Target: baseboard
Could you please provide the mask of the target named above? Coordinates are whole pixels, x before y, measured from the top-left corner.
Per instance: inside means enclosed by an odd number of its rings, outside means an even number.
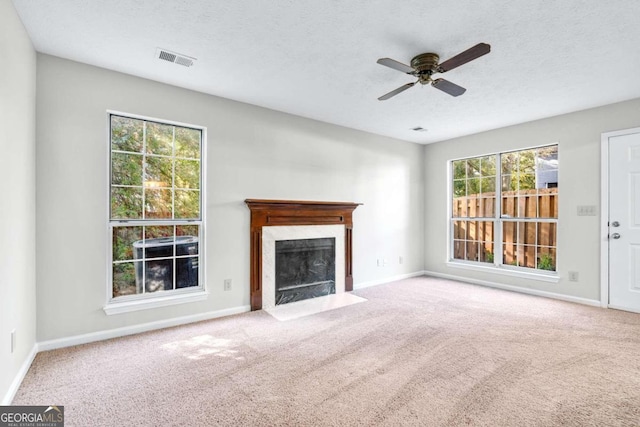
[[[521,287],[508,285],[482,280],[459,276],[429,271],[425,271],[423,275],[473,284],[500,289],[537,296],[560,300],[598,307],[602,307],[600,300],[595,300],[556,293]]]
[[[376,280],[358,283],[354,285],[353,289],[355,290],[383,284],[415,277],[426,275],[424,271],[416,272],[394,276]]]
[[[115,338],[131,335],[144,332],[187,324],[246,312],[250,311],[250,306],[246,305],[227,309],[158,321],[136,325],[68,337],[45,341],[38,343],[38,351],[45,351],[105,340]]]
[[[2,400],[1,405],[5,406],[10,405],[22,382],[38,352],[38,345],[39,344],[35,343],[27,357],[22,364],[14,379]]]

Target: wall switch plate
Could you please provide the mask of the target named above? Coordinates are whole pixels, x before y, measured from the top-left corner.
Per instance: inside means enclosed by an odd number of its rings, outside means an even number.
[[[402,265],[403,263],[403,257],[401,256],[399,256],[399,264]]]
[[[569,271],[568,274],[569,281],[574,282],[578,282],[579,278],[579,276],[578,272],[574,271]]]
[[[230,291],[232,288],[232,279],[225,279],[224,282],[224,291]]]
[[[582,206],[577,206],[577,215],[580,216],[596,216],[597,214],[597,209],[595,205],[580,205]]]

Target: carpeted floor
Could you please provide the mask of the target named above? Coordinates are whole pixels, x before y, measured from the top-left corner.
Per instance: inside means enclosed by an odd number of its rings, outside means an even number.
[[[640,315],[601,309],[432,278],[420,277],[356,291],[366,302],[282,323],[262,311],[38,354],[14,400],[13,404],[65,405],[66,426],[536,426],[640,426]]]

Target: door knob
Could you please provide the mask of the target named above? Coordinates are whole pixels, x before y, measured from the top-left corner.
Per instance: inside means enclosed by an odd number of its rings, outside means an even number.
[[[616,239],[620,239],[621,235],[618,233],[613,233],[611,236],[611,238]]]
[[[612,227],[619,227],[620,225],[621,224],[617,221],[613,221],[611,224]]]

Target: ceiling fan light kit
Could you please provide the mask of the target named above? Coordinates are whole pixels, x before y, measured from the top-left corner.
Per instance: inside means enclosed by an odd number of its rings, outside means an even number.
[[[409,66],[389,58],[380,58],[377,63],[413,76],[418,78],[418,81],[406,84],[378,98],[378,100],[386,100],[408,89],[418,83],[424,85],[428,84],[452,96],[456,97],[462,95],[467,89],[442,78],[433,79],[432,75],[438,73],[444,73],[465,64],[490,52],[490,45],[485,43],[480,43],[440,64],[439,63],[439,55],[432,53],[425,53],[417,55],[410,62]]]

